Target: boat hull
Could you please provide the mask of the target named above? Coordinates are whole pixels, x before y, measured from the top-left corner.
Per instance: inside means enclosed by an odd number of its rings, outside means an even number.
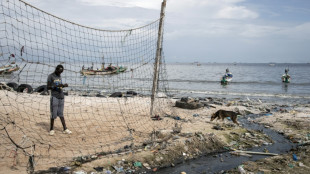
[[[82,70],[81,73],[83,75],[107,75],[120,73],[123,72],[124,72],[128,69],[125,67],[121,67],[123,68],[117,68],[113,70]]]
[[[14,71],[18,71],[20,68],[17,66],[5,65],[7,66],[4,66],[0,67],[0,75],[5,74],[10,74],[14,72]]]

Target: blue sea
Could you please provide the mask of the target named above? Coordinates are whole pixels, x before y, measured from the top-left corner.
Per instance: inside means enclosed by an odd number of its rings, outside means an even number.
[[[283,64],[275,63],[273,64],[265,63],[168,63],[164,65],[166,71],[160,77],[159,91],[164,92],[173,97],[181,97],[185,96],[196,97],[242,98],[249,98],[268,99],[286,101],[296,101],[306,103],[310,103],[310,64]],[[64,64],[65,70],[62,75],[64,83],[68,83],[70,87],[66,90],[94,91],[110,93],[119,91],[124,92],[129,90],[133,90],[148,95],[152,88],[153,67],[150,63],[142,66],[139,64],[123,64],[128,68],[126,72],[114,75],[102,76],[82,76],[79,72],[82,66],[89,67],[92,65],[80,63]],[[11,75],[0,76],[1,82],[15,82],[19,84],[27,83],[31,85],[35,88],[46,83],[47,76],[54,71],[56,65],[28,64],[20,64],[21,70]],[[233,76],[232,81],[226,85],[221,85],[220,80],[228,67]],[[289,68],[289,73],[291,77],[291,83],[282,83],[281,78],[286,68]],[[100,64],[97,65],[93,68],[100,68]]]
[[[212,63],[200,64],[192,63],[190,64],[171,64],[167,66],[170,89],[174,93],[188,93],[193,96],[201,96],[201,94],[213,96],[232,97],[242,97],[246,96],[249,97],[262,98],[275,97],[280,99],[291,98],[299,99],[303,100],[304,99],[309,101],[310,97],[310,76],[309,72],[310,68],[310,64],[290,64],[248,63],[238,63],[226,64]],[[220,79],[225,73],[227,67],[233,75],[232,81],[227,85],[220,85]],[[281,78],[286,68],[288,68],[291,79],[291,83],[282,83]]]

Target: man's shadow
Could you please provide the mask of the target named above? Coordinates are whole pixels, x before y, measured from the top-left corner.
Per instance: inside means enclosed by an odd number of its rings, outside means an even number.
[[[42,128],[47,131],[49,131],[50,127],[49,123],[47,122],[39,122],[35,124],[37,126]]]
[[[42,128],[47,131],[50,131],[50,122],[49,121],[47,122],[37,122],[35,125]],[[62,131],[62,126],[60,127],[57,126],[56,121],[58,119],[55,119],[54,128],[54,130],[58,131]]]

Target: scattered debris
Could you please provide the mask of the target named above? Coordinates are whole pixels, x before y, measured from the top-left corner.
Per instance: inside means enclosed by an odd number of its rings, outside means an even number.
[[[162,120],[162,118],[158,115],[156,115],[150,118],[153,120]]]

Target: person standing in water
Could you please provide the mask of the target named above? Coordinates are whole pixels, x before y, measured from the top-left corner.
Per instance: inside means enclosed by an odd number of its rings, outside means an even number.
[[[281,78],[282,80],[282,82],[289,83],[290,83],[290,75],[288,74],[289,70],[287,67],[285,70],[285,74],[283,74]]]

